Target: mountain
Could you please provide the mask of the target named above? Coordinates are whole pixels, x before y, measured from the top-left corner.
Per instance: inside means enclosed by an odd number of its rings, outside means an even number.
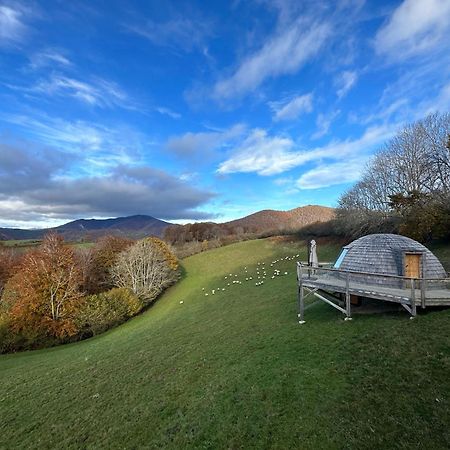
[[[57,227],[37,230],[28,230],[4,228],[0,228],[0,239],[6,240],[13,239],[40,239],[46,234],[50,232],[56,232],[64,237],[67,241],[74,241],[82,239],[87,240],[93,240],[99,237],[109,234],[125,236],[133,238],[141,238],[147,236],[162,236],[166,227],[173,224],[149,216],[141,215],[133,215],[135,216],[122,217],[111,219],[79,219]]]
[[[44,235],[50,232],[56,232],[64,237],[68,241],[76,241],[80,240],[91,241],[108,234],[137,238],[149,236],[162,236],[166,227],[173,224],[145,215],[136,215],[109,219],[79,219],[57,227],[37,230],[29,230],[5,228],[0,228],[0,240],[42,239]],[[209,223],[210,225],[232,229],[236,232],[248,233],[261,233],[293,229],[297,229],[315,222],[324,222],[330,220],[334,217],[334,208],[314,205],[309,205],[287,211],[263,210],[245,217],[228,222],[219,224]]]
[[[255,232],[257,233],[281,230],[297,229],[315,222],[325,222],[333,219],[335,214],[333,208],[315,205],[308,205],[287,211],[269,210],[263,210],[242,218],[228,222],[225,225],[235,228],[242,227],[243,231]]]

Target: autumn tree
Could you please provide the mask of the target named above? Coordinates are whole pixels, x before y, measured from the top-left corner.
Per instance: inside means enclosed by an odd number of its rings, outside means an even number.
[[[8,280],[14,273],[20,263],[20,256],[15,252],[12,249],[0,248],[0,298],[5,285]]]
[[[168,245],[160,239],[154,238],[147,238],[137,242],[133,245],[119,254],[116,264],[112,267],[111,274],[116,286],[130,289],[137,297],[146,303],[153,301],[164,289],[175,281],[177,276],[178,263],[177,259]]]
[[[82,298],[82,294],[79,289],[81,280],[80,273],[75,261],[73,249],[69,246],[65,245],[62,238],[55,234],[47,235],[39,248],[26,254],[16,274],[10,279],[6,285],[2,300],[8,307],[12,330],[20,334],[42,336],[48,336],[61,339],[74,335],[77,331],[73,321],[74,314],[79,305]]]

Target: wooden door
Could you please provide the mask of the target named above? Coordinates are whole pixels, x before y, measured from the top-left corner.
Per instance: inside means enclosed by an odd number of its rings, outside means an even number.
[[[405,277],[414,278],[420,278],[421,276],[421,255],[419,254],[410,254],[406,253],[405,256]]]

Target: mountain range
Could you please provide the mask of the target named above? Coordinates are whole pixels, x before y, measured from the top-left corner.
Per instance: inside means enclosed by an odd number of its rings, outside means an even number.
[[[33,239],[40,239],[50,232],[56,232],[69,241],[83,240],[87,241],[94,240],[104,235],[111,234],[125,236],[132,238],[141,238],[147,236],[162,236],[166,227],[175,225],[147,215],[133,215],[133,216],[105,219],[79,219],[57,227],[31,230],[8,228],[0,228],[0,240]],[[263,210],[242,218],[221,224],[228,227],[240,228],[254,232],[260,232],[299,228],[315,222],[322,222],[330,220],[334,217],[334,209],[322,206],[309,205],[287,211]]]

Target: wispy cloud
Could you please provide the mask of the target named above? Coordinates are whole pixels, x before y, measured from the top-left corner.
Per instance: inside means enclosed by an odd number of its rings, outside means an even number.
[[[299,95],[292,98],[277,102],[270,102],[269,105],[274,112],[273,120],[276,121],[291,120],[295,120],[302,114],[311,112],[313,108],[313,93],[307,93],[309,94]]]
[[[350,90],[355,84],[357,80],[358,76],[356,71],[343,71],[337,76],[335,80],[335,84],[337,88],[337,95],[339,99],[343,98]]]
[[[135,164],[140,162],[143,149],[148,147],[151,143],[145,136],[129,127],[118,125],[110,127],[80,120],[69,121],[40,114],[40,119],[35,118],[37,114],[1,114],[0,119],[17,127],[31,139],[36,142],[64,151],[69,154],[77,155],[79,161],[83,167],[82,171],[101,172],[117,164]]]
[[[150,20],[125,26],[127,30],[140,36],[146,39],[154,45],[168,48],[174,51],[190,52],[197,49],[204,53],[206,46],[205,42],[207,38],[213,34],[213,28],[211,22],[203,18],[194,18],[178,17],[165,22],[160,23]]]
[[[4,4],[0,4],[0,46],[14,45],[21,42],[28,32],[28,28],[25,23],[25,18],[27,9],[18,3],[6,3]]]
[[[255,90],[268,79],[282,75],[295,73],[307,62],[317,54],[331,33],[331,25],[325,21],[316,22],[309,19],[301,18],[267,40],[260,49],[244,58],[232,75],[217,82],[213,89],[213,98],[218,100],[227,99],[243,96]]]
[[[34,69],[38,69],[49,66],[53,66],[56,64],[62,66],[72,66],[72,62],[68,58],[61,50],[53,48],[49,48],[38,52],[37,52],[30,56],[30,68]]]
[[[169,108],[165,107],[157,107],[156,110],[159,113],[170,117],[173,119],[177,119],[181,118],[181,114],[177,113],[178,112],[173,111]]]
[[[25,90],[50,96],[71,97],[90,105],[105,108],[109,108],[117,106],[129,109],[134,109],[135,107],[125,92],[115,83],[99,78],[97,78],[89,82],[57,74],[53,74],[49,79],[42,80],[30,88],[25,88]]]
[[[448,40],[450,25],[450,0],[404,0],[393,12],[386,22],[378,31],[375,40],[375,49],[380,54],[385,54],[393,59],[397,60],[426,53],[442,44],[448,48]]]
[[[335,110],[328,113],[319,113],[316,119],[317,130],[312,134],[311,139],[318,139],[328,134],[330,129],[331,125],[339,115],[341,111],[339,110]]]

